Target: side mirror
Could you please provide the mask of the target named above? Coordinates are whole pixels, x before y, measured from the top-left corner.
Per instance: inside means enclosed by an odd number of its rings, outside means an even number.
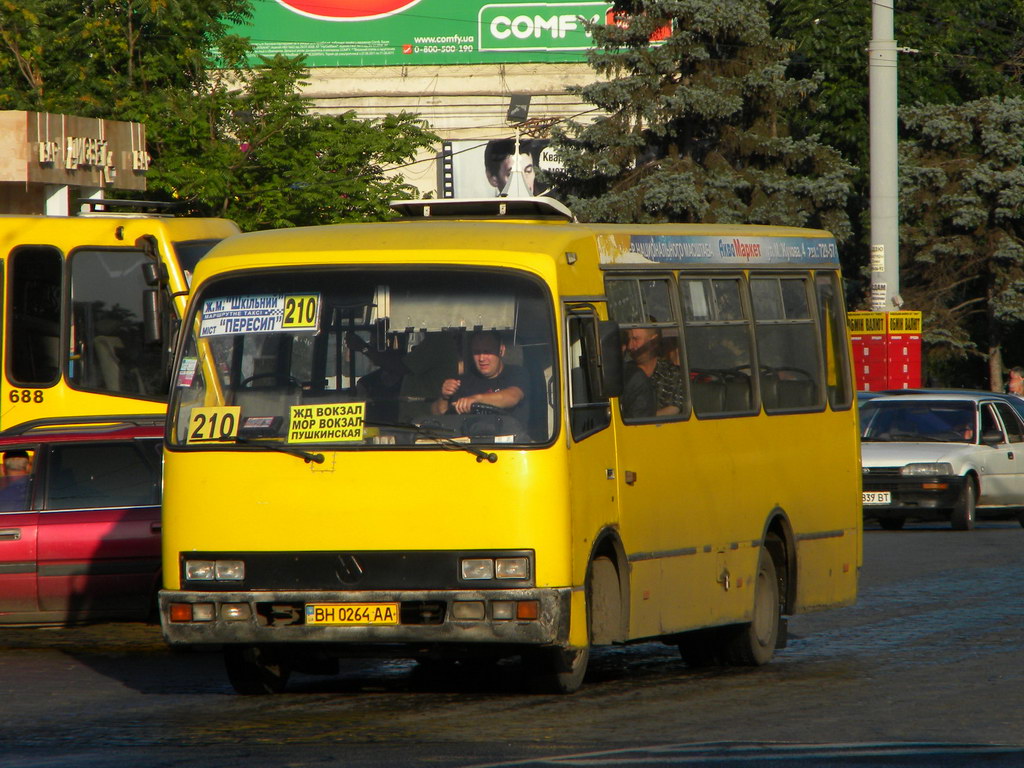
[[[993,447],[994,447],[1006,441],[1001,430],[997,429],[990,429],[981,433],[981,443]]]
[[[144,340],[146,344],[154,344],[162,341],[162,333],[160,311],[160,298],[158,289],[147,289],[142,293],[143,305],[143,326]]]
[[[600,320],[597,325],[599,358],[597,362],[598,368],[598,380],[600,388],[600,396],[604,398],[617,397],[621,395],[623,384],[621,335],[618,323],[610,320]]]

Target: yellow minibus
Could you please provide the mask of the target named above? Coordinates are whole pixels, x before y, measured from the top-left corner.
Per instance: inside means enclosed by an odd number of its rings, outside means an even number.
[[[175,362],[166,442],[161,615],[164,636],[172,646],[221,646],[229,680],[240,694],[283,691],[291,671],[331,671],[345,654],[381,654],[432,662],[519,663],[535,689],[570,693],[582,683],[592,647],[655,640],[675,644],[688,664],[765,664],[785,641],[785,616],[854,602],[861,557],[859,444],[838,258],[834,239],[825,231],[760,226],[580,224],[556,201],[502,199],[396,202],[401,220],[250,233],[220,243],[198,266]]]
[[[0,280],[4,302],[2,343],[4,375],[0,376],[0,432],[74,418],[118,414],[163,414],[166,409],[171,353],[194,265],[216,243],[239,232],[235,223],[221,219],[175,217],[141,212],[129,201],[96,201],[91,206],[101,211],[72,216],[0,215]]]

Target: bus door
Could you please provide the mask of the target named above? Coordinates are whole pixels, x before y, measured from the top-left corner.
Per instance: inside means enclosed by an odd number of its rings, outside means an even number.
[[[718,580],[728,578],[727,556],[722,550],[719,510],[728,509],[729,484],[738,480],[717,469],[720,446],[715,444],[717,431],[700,422],[693,413],[698,390],[686,365],[687,351],[680,335],[680,312],[676,284],[670,274],[610,275],[605,282],[610,314],[622,330],[623,382],[615,428],[620,470],[618,478],[622,537],[630,563],[631,635],[652,636],[704,625],[722,607],[716,601],[726,590],[715,587]],[[725,397],[725,385],[715,387],[712,396]],[[711,411],[722,411],[723,406],[708,406]]]
[[[587,557],[597,532],[618,525],[617,465],[609,399],[600,386],[599,355],[599,320],[593,305],[566,305],[566,328],[565,333],[567,353],[566,367],[568,386],[567,408],[570,482],[574,525],[573,537],[576,542],[586,541],[589,546],[580,546],[581,556]]]

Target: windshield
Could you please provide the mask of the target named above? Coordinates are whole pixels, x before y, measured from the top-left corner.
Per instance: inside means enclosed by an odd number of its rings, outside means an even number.
[[[367,272],[338,269],[231,277],[208,285],[196,299],[188,337],[176,375],[172,406],[172,442],[180,445],[307,446],[335,449],[376,446],[457,447],[454,442],[521,445],[547,442],[553,436],[556,409],[550,299],[540,283],[513,272],[415,270]]]
[[[860,419],[862,427],[862,441],[928,442],[954,442],[975,443],[977,432],[977,418],[975,406],[972,402],[917,401],[882,401],[873,398],[860,407]]]

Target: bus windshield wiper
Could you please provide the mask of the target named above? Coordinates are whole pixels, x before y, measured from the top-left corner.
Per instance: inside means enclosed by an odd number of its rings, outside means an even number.
[[[452,435],[449,430],[439,427],[429,427],[412,424],[397,424],[382,422],[365,422],[365,426],[377,427],[416,434],[436,441],[446,448],[462,450],[474,455],[479,463],[486,461],[494,464],[498,458],[497,453],[485,451],[471,444],[458,441]]]
[[[308,452],[301,449],[285,445],[275,442],[260,442],[245,438],[236,436],[235,439],[236,444],[257,447],[266,450],[279,452],[301,458],[307,463],[314,463],[319,464],[324,463],[325,459],[324,454]]]

